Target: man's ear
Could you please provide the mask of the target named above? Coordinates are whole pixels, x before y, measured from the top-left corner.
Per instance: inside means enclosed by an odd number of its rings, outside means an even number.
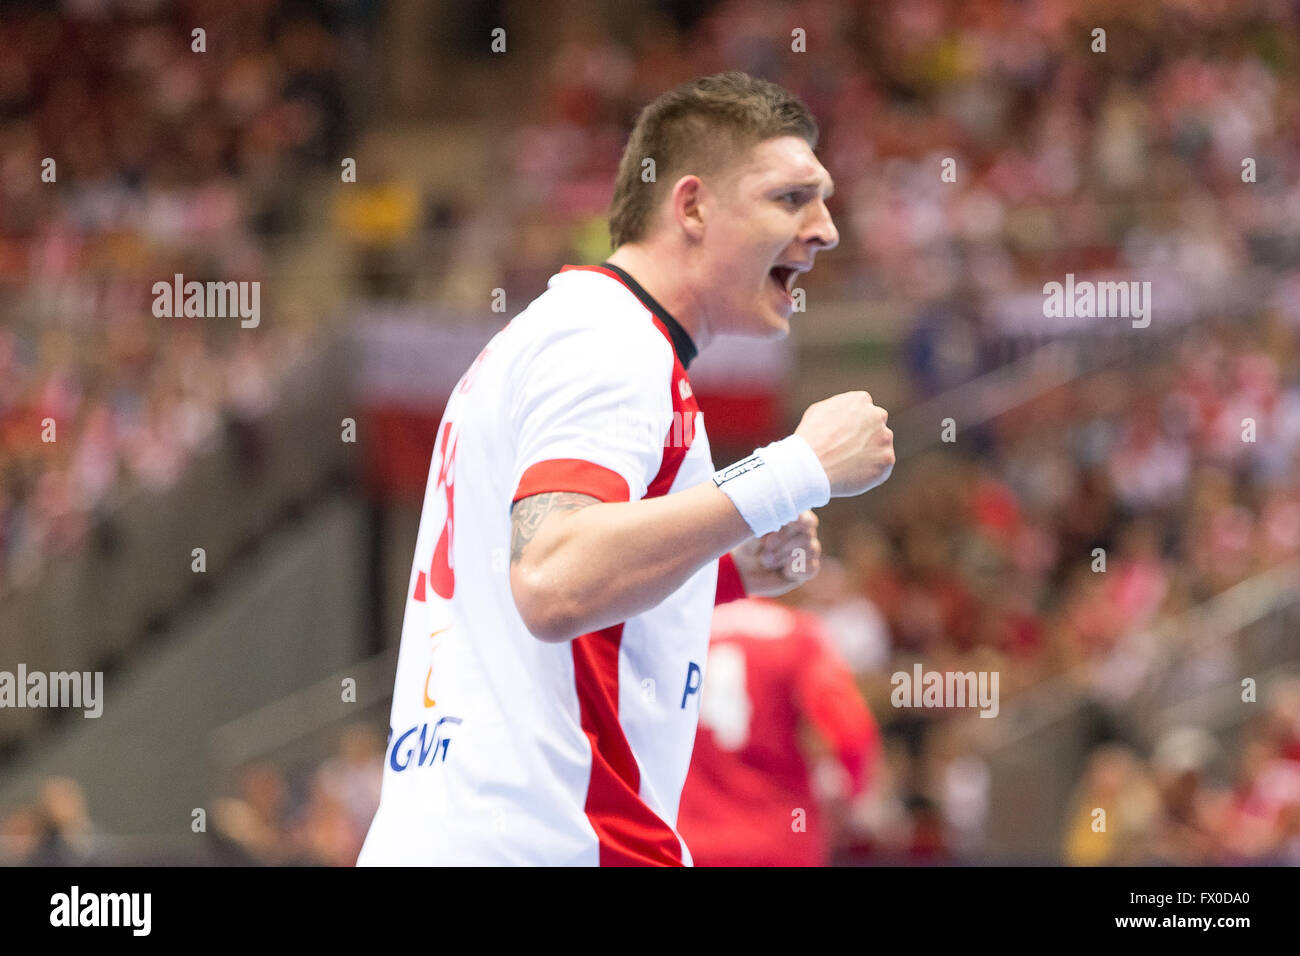
[[[706,198],[706,189],[701,179],[695,175],[687,175],[680,178],[673,186],[671,197],[671,207],[674,219],[679,228],[683,229],[692,240],[697,240],[702,237],[704,221],[704,206]]]

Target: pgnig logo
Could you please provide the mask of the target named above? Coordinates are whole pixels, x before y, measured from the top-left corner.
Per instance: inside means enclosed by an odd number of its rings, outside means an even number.
[[[388,765],[394,772],[401,772],[412,766],[432,766],[436,763],[445,762],[451,739],[448,735],[453,727],[462,723],[460,718],[444,715],[434,724],[424,723],[407,729],[395,738],[393,728],[389,727]]]

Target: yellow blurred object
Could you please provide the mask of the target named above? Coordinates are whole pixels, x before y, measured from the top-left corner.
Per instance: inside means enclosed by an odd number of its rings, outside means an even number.
[[[603,216],[593,216],[580,223],[575,229],[572,242],[579,261],[583,263],[603,261],[610,254],[610,244],[608,220]]]
[[[1092,808],[1080,805],[1067,829],[1064,850],[1065,862],[1071,866],[1091,866],[1104,865],[1112,861],[1115,854],[1115,835],[1108,830],[1099,832],[1093,830],[1093,821]]]
[[[404,183],[387,183],[375,186],[345,185],[335,208],[335,223],[350,239],[364,244],[377,245],[391,245],[409,238],[414,231],[419,217],[420,201],[418,188]]]

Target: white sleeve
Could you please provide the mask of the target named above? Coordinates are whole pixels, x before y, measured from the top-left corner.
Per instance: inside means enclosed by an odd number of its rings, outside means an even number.
[[[515,386],[512,407],[512,427],[515,444],[512,500],[547,491],[576,491],[607,501],[640,500],[661,467],[665,439],[672,424],[671,387],[673,360],[670,344],[650,328],[645,331],[613,325],[565,330],[542,346],[524,367]]]

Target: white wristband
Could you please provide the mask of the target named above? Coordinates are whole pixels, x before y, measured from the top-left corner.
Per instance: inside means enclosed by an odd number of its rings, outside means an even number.
[[[776,530],[796,519],[803,510],[824,505],[830,500],[830,484],[821,463],[806,440],[796,434],[758,449],[749,456],[715,473],[712,480],[731,500],[756,537]]]

